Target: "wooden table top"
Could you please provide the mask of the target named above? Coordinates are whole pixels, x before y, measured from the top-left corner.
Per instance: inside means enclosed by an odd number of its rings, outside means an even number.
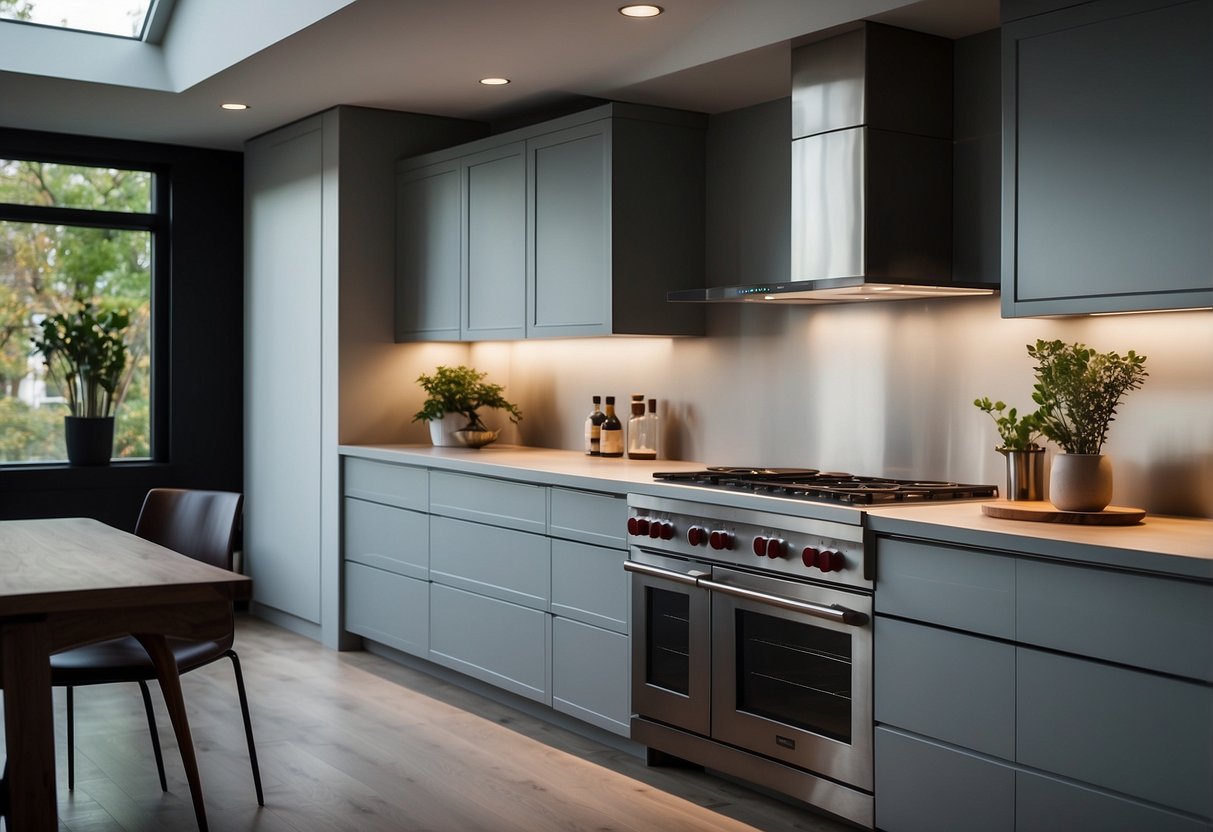
[[[152,542],[88,518],[43,519],[0,521],[0,616],[40,614],[89,608],[97,610],[162,603],[243,599],[251,596],[251,582],[247,577],[196,561]]]

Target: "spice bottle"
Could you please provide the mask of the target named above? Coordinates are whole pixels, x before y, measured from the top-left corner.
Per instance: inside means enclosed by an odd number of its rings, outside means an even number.
[[[588,455],[601,455],[601,427],[606,418],[601,409],[601,396],[597,395],[592,397],[593,409],[585,421],[585,450]]]

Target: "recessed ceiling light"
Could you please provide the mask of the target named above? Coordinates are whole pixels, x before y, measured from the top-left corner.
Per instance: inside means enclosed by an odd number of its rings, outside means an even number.
[[[245,110],[249,109],[249,105],[242,103],[230,102],[228,103],[223,103],[220,105],[222,109],[229,110]]]
[[[655,17],[663,13],[664,9],[660,6],[647,4],[635,4],[621,7],[618,10],[620,14],[628,17],[639,18],[648,18]]]
[[[510,80],[503,77],[488,77],[480,79],[479,83],[483,85],[496,86],[509,84]]]

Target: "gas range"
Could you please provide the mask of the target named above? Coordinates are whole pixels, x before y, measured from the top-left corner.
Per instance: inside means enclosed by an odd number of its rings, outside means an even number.
[[[822,471],[809,468],[775,468],[709,467],[700,471],[658,472],[653,475],[656,480],[670,483],[808,501],[816,501],[855,506],[895,503],[932,502],[936,501],[993,498],[998,496],[998,486],[857,476],[847,473]]]

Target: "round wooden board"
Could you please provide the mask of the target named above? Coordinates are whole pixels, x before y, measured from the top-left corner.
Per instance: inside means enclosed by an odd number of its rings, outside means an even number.
[[[998,501],[982,504],[983,513],[990,517],[1038,522],[1061,523],[1084,525],[1124,526],[1138,524],[1144,519],[1146,512],[1141,509],[1129,507],[1110,506],[1099,512],[1076,512],[1059,510],[1047,501]]]

